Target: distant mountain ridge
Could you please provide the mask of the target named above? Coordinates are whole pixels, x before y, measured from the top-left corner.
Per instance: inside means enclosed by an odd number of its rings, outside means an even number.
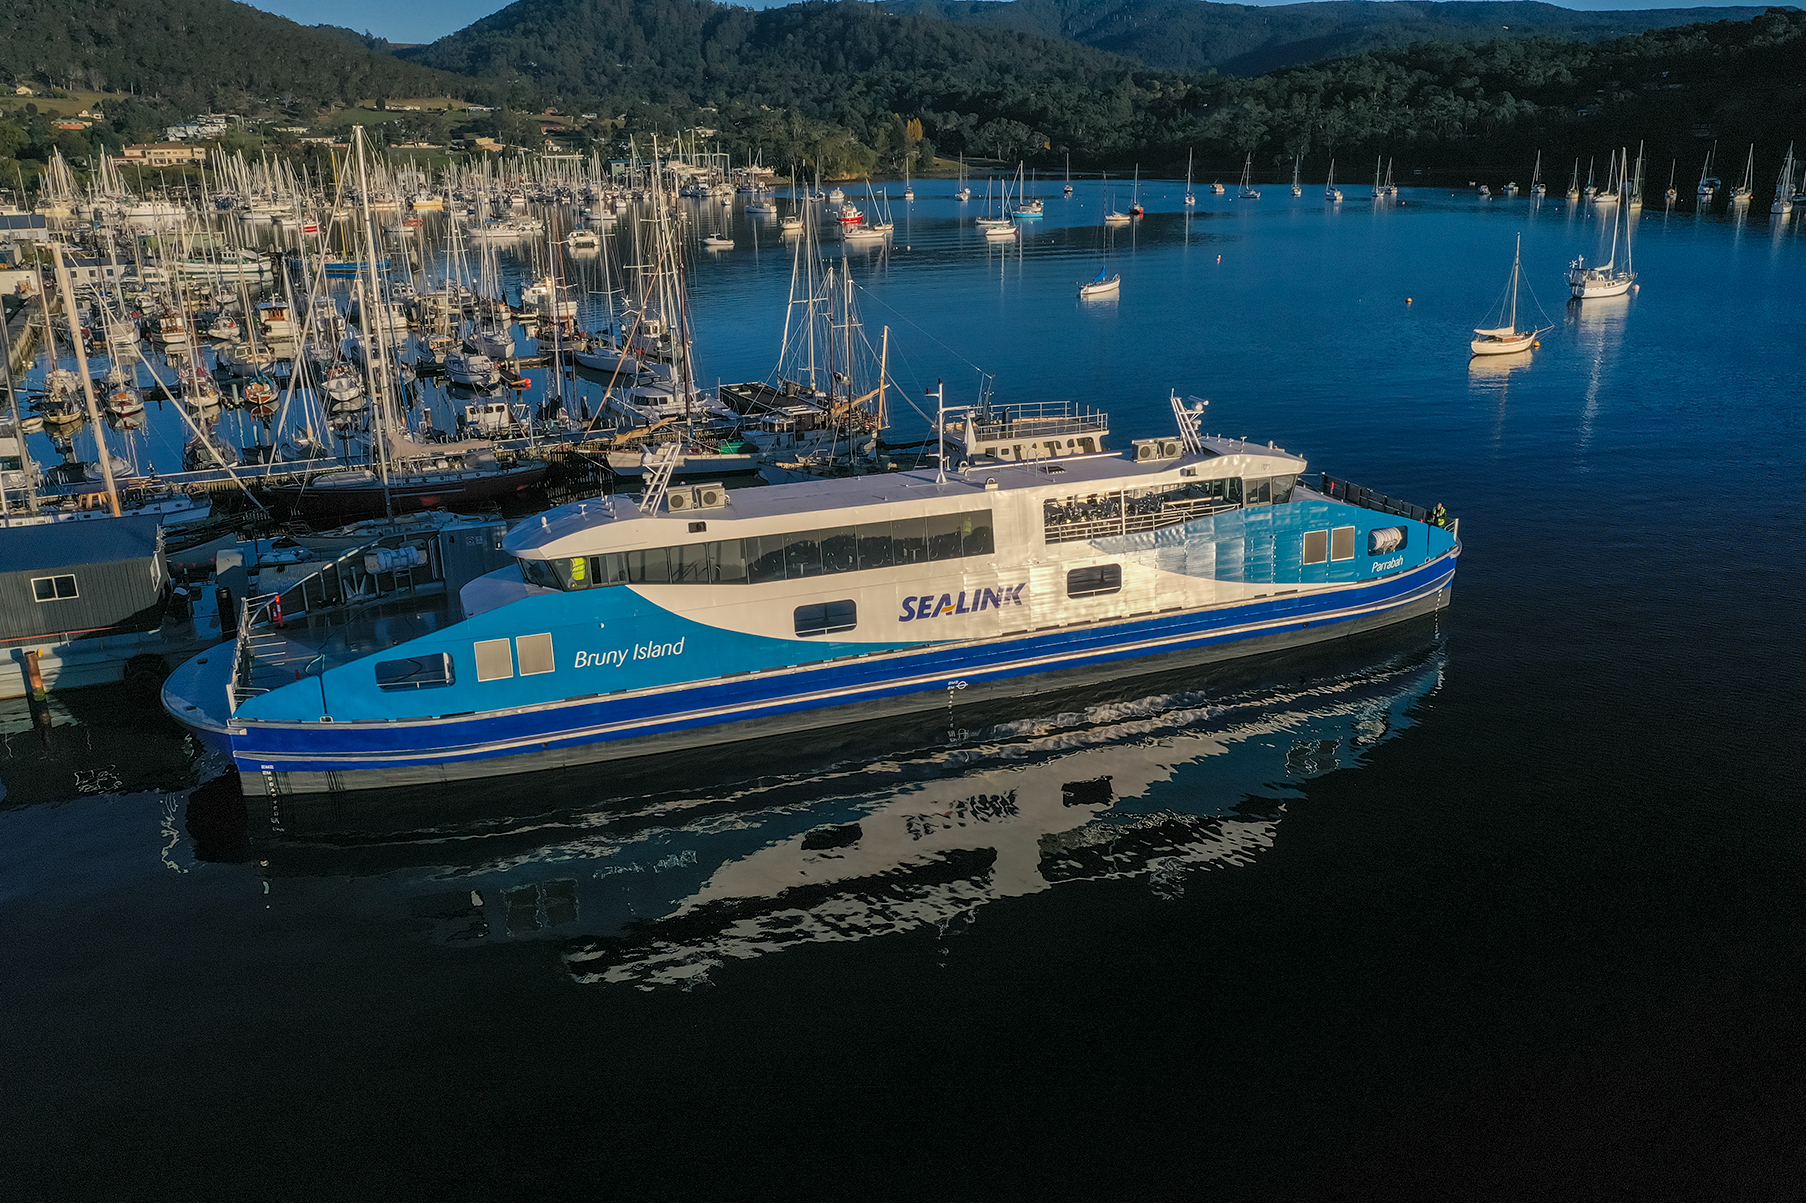
[[[1155,68],[1187,72],[1217,71],[1244,77],[1364,51],[1401,47],[1421,41],[1468,42],[1507,36],[1555,36],[1595,43],[1658,29],[1718,20],[1747,21],[1767,10],[1762,7],[1577,11],[1531,0],[1334,0],[1273,6],[1211,3],[1204,0],[881,0],[889,11],[1059,38],[1125,56]]]

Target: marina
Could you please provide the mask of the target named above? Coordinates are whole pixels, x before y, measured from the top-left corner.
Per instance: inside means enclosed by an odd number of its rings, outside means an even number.
[[[1001,1139],[1046,1168],[1113,1120],[1098,1099],[1150,1098],[1145,1136],[1212,1154],[1228,1185],[1255,1195],[1272,1158],[1333,1178],[1354,1157],[1405,1167],[1419,1150],[1388,1118],[1428,1105],[1491,1126],[1597,1088],[1601,1008],[1658,1064],[1711,1062],[1687,1105],[1702,1114],[1795,1090],[1736,1033],[1782,1033],[1796,838],[1799,523],[1699,483],[1705,445],[1795,479],[1799,228],[1757,204],[1607,204],[1410,186],[1370,200],[1364,165],[1340,202],[1256,177],[1257,199],[1141,174],[1138,217],[1105,227],[1128,181],[1039,188],[1040,216],[993,240],[949,179],[915,177],[880,239],[848,239],[817,204],[814,254],[798,259],[791,191],[673,200],[686,338],[622,308],[620,272],[651,202],[631,200],[579,250],[576,203],[509,206],[545,236],[493,244],[500,310],[466,319],[528,384],[487,396],[414,364],[374,387],[397,411],[312,457],[180,470],[199,412],[177,356],[143,345],[144,424],[108,432],[120,499],[169,510],[114,519],[102,481],[55,482],[59,464],[100,464],[93,425],[29,427],[72,352],[19,365],[22,452],[44,469],[35,516],[10,487],[4,590],[49,579],[46,607],[106,602],[119,639],[107,685],[32,683],[18,656],[0,665],[0,879],[17,948],[9,1007],[38,1037],[9,1062],[34,1087],[18,1133],[59,1147],[55,1117],[78,1107],[142,1159],[191,1122],[223,1167],[174,1171],[178,1194],[249,1193],[273,1158],[355,1195],[383,1183],[399,1146],[422,1152],[416,1186],[507,1193],[488,1146],[582,1139],[601,1115],[642,1148],[607,1171],[642,1194],[687,1194],[750,1172],[744,1143],[705,1148],[671,1134],[696,1124],[762,1142],[802,1123],[934,1193],[890,1143],[833,1117],[983,1114],[986,1135],[932,1140],[977,1196],[1021,1191],[991,1159]],[[541,478],[497,503],[408,506],[415,452],[536,465]],[[211,438],[239,452],[333,429],[322,375],[306,422],[222,405]],[[451,213],[429,208],[388,267],[434,293],[449,255]],[[1637,279],[1621,296],[1569,296],[1571,262],[1629,264]],[[522,318],[554,248],[571,325]],[[1145,1172],[1146,1148],[1103,1154],[1084,1179],[1104,1194]],[[279,497],[336,474],[367,497],[310,511]],[[335,282],[334,356],[352,364],[354,273]],[[1667,1070],[1611,1072],[1626,1098],[1669,1098]],[[282,1117],[331,1110],[322,1141],[296,1144]],[[437,330],[374,322],[376,355]],[[350,1063],[358,1089],[321,1093],[325,1056]],[[1106,246],[1117,290],[1081,298]],[[1522,292],[1515,316],[1484,317],[1503,283]],[[222,398],[245,385],[203,344]],[[253,241],[280,281],[282,229]],[[1104,1022],[1124,1052],[1079,1056]],[[1726,972],[1750,995],[1701,1007]],[[1654,1171],[1616,1159],[1609,1176],[1648,1186]],[[1537,345],[1475,354],[1504,329]],[[1061,1103],[1017,1115],[1024,1085]],[[962,1073],[1007,1065],[1008,1086]]]

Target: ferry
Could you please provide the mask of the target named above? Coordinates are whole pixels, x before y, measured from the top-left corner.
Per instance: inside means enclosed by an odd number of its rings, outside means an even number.
[[[1202,405],[1172,397],[1177,435],[1136,441],[1127,455],[1103,450],[1088,424],[966,408],[940,420],[941,468],[833,478],[730,492],[719,484],[672,486],[667,472],[654,473],[638,501],[621,495],[559,506],[513,528],[498,549],[513,561],[446,594],[457,610],[439,619],[412,612],[363,635],[329,627],[316,647],[269,618],[267,599],[247,599],[236,651],[197,657],[169,678],[162,700],[171,715],[234,759],[246,794],[273,796],[404,786],[580,766],[944,708],[1339,638],[1447,606],[1460,547],[1457,524],[1423,509],[1308,470],[1306,459],[1276,446],[1201,434]]]

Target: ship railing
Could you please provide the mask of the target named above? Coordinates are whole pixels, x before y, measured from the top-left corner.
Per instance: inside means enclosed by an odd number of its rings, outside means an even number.
[[[1045,540],[1051,544],[1145,532],[1179,524],[1220,512],[1240,508],[1240,503],[1210,498],[1177,500],[1160,498],[1157,505],[1140,504],[1137,498],[1129,497],[1126,514],[1121,495],[1102,497],[1097,502],[1067,504],[1061,509],[1075,512],[1069,517],[1047,517],[1045,521]]]
[[[1433,511],[1375,491],[1327,473],[1319,473],[1318,491],[1328,497],[1367,509],[1424,522],[1434,525],[1438,524]],[[1452,531],[1458,531],[1458,520],[1446,518],[1440,523]]]
[[[1076,409],[1071,402],[1021,403],[980,415],[974,414],[969,422],[968,445],[1014,438],[1048,438],[1070,435],[1108,433],[1108,416],[1101,412]]]
[[[291,682],[309,670],[297,661],[312,663],[320,658],[288,630],[290,622],[346,612],[362,605],[419,593],[444,581],[443,563],[435,538],[391,535],[351,549],[275,591],[246,597],[241,604],[233,673],[228,688],[228,701],[233,712],[246,700]],[[415,547],[424,549],[424,564],[411,564],[412,555],[380,555]],[[378,565],[373,570],[369,562],[373,557]]]

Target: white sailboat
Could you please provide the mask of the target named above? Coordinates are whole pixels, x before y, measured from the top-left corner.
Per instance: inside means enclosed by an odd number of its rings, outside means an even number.
[[[1344,199],[1342,192],[1334,186],[1334,160],[1332,159],[1329,165],[1325,191],[1325,201],[1332,203],[1340,203]]]
[[[1196,206],[1196,197],[1193,191],[1192,184],[1193,153],[1188,149],[1188,162],[1186,178],[1186,186],[1183,203],[1188,207]]]
[[[1540,149],[1537,154],[1533,171],[1530,188],[1532,197],[1540,199],[1546,195],[1546,186],[1542,180],[1540,162],[1541,156]]]
[[[1078,297],[1082,300],[1116,295],[1120,290],[1120,273],[1114,274],[1109,273],[1109,256],[1111,237],[1108,228],[1113,224],[1108,211],[1103,219],[1100,235],[1102,243],[1103,261],[1095,277],[1078,285]]]
[[[1774,200],[1771,205],[1771,214],[1783,216],[1790,215],[1793,209],[1792,192],[1794,169],[1794,145],[1791,141],[1777,182]]]
[[[1696,199],[1700,205],[1710,205],[1722,181],[1711,174],[1713,157],[1715,152],[1715,146],[1707,152],[1700,179],[1696,189]]]
[[[1385,195],[1382,180],[1382,156],[1376,156],[1375,175],[1372,190],[1372,199],[1377,200],[1383,199]]]
[[[1553,327],[1546,327],[1525,331],[1517,329],[1518,294],[1521,277],[1521,234],[1518,239],[1508,291],[1509,299],[1506,309],[1504,325],[1492,328],[1474,328],[1475,337],[1470,343],[1471,353],[1476,356],[1514,354],[1531,350],[1540,334]]]
[[[1627,233],[1625,239],[1625,264],[1621,269],[1616,266],[1620,223],[1615,210],[1611,255],[1605,263],[1590,268],[1585,265],[1583,257],[1577,257],[1570,267],[1569,283],[1572,296],[1581,300],[1626,295],[1637,279],[1631,263],[1631,242]]]
[[[1303,192],[1300,178],[1302,155],[1298,153],[1295,157],[1293,179],[1291,185],[1291,194],[1295,197],[1301,197]]]
[[[1741,205],[1749,203],[1753,194],[1753,142],[1746,163],[1746,171],[1742,183],[1733,189],[1730,195],[1730,202],[1734,205]]]
[[[1671,176],[1669,185],[1665,193],[1665,203],[1671,208],[1678,198],[1678,192],[1675,186],[1675,176],[1678,164],[1678,159],[1671,159]]]
[[[1131,221],[1129,214],[1115,210],[1113,198],[1107,187],[1108,181],[1107,173],[1103,174],[1102,181],[1105,187],[1106,197],[1106,209],[1103,220],[1106,225],[1126,225]]]
[[[1070,167],[1070,156],[1069,153],[1065,156],[1065,180],[1063,190],[1063,195],[1069,197],[1073,195],[1073,186],[1071,182]]]
[[[1259,191],[1252,187],[1251,180],[1252,158],[1251,151],[1246,157],[1237,199],[1259,199],[1261,195]]]

